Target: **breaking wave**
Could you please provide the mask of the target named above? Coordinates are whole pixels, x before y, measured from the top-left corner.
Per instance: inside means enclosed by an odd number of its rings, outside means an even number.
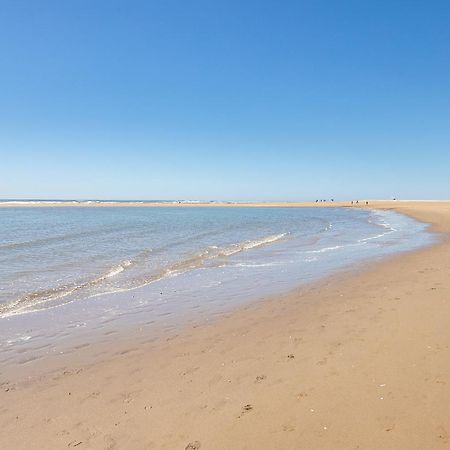
[[[192,256],[175,262],[152,273],[129,279],[125,279],[123,285],[118,285],[113,288],[106,286],[103,292],[89,292],[93,288],[101,288],[103,283],[107,283],[124,272],[140,263],[152,253],[151,249],[144,250],[133,259],[127,259],[112,267],[101,275],[92,279],[58,286],[50,289],[40,290],[28,293],[10,302],[0,305],[0,317],[5,317],[35,311],[37,307],[50,303],[55,306],[73,301],[74,294],[84,294],[76,298],[83,298],[96,296],[114,292],[126,291],[138,288],[159,280],[203,267],[215,260],[227,258],[241,252],[247,251],[276,242],[285,237],[287,233],[266,236],[253,240],[249,240],[225,246],[210,246],[196,253]]]

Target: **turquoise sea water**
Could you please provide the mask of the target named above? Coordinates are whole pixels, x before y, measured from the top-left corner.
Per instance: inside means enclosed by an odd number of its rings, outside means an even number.
[[[61,207],[22,208],[0,208],[0,349],[46,336],[69,336],[68,329],[99,327],[103,324],[156,324],[215,314],[252,299],[280,292],[317,279],[345,267],[378,259],[397,252],[411,250],[431,243],[435,237],[426,231],[426,225],[397,213],[347,208],[229,208],[115,207],[93,208]]]

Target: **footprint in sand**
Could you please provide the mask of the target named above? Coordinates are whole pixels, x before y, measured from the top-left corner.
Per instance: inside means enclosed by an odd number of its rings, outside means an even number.
[[[242,416],[248,412],[253,410],[253,406],[251,404],[247,404],[242,407],[242,411],[241,415],[238,416],[238,419],[242,417]]]
[[[450,436],[447,432],[445,428],[442,425],[438,427],[438,438],[442,440],[446,443],[450,440]]]
[[[185,448],[185,450],[196,450],[200,449],[201,445],[200,441],[196,441],[189,443]]]

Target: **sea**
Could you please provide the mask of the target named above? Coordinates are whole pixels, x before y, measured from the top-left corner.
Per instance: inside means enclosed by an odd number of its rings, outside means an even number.
[[[40,348],[47,353],[57,351],[72,339],[94,339],[95,333],[111,334],[123,329],[146,329],[161,333],[187,324],[207,321],[239,306],[313,282],[342,270],[378,261],[391,255],[416,249],[433,243],[437,237],[427,230],[427,225],[397,212],[354,208],[232,207],[175,207],[162,204],[157,207],[104,205],[100,207],[46,207],[44,203],[37,207],[22,207],[20,201],[0,210],[0,364],[20,359],[26,362],[35,358]]]

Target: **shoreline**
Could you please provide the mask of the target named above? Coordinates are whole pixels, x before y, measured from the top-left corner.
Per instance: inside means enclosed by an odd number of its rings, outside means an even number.
[[[312,253],[320,253],[325,250],[331,260],[319,263],[323,266],[312,270],[310,264],[303,262],[301,266],[290,270],[277,264],[275,271],[265,274],[266,282],[259,276],[258,288],[253,287],[250,291],[244,280],[237,278],[225,288],[214,292],[201,290],[196,295],[186,289],[177,296],[169,293],[180,291],[176,286],[145,284],[133,289],[118,288],[118,292],[106,292],[93,298],[87,297],[55,305],[50,301],[34,310],[14,313],[0,318],[4,326],[0,338],[0,382],[14,380],[14,373],[38,373],[49,364],[53,367],[61,364],[84,347],[99,349],[99,341],[109,343],[105,336],[114,336],[115,342],[128,339],[135,329],[142,330],[142,334],[155,338],[180,331],[190,325],[207,323],[233,311],[239,311],[243,306],[279,298],[288,294],[292,291],[312,285],[318,285],[333,276],[352,273],[389,257],[429,245],[437,239],[436,234],[426,231],[427,226],[405,216],[373,209],[351,210],[343,208],[337,216],[350,218],[346,225],[350,230],[359,217],[382,216],[383,232],[368,239],[377,239],[400,229],[422,228],[415,238],[403,238],[402,233],[383,249],[367,250],[364,246],[353,256],[341,252],[341,246],[351,249],[360,242],[366,241],[367,236],[350,244],[337,245],[336,240],[321,244]],[[188,272],[186,276],[201,285],[205,282]],[[287,255],[288,248],[280,250],[289,259],[297,255]],[[337,259],[335,253],[327,251],[340,248]],[[406,243],[405,248],[398,248],[402,239]],[[161,290],[170,294],[160,298]],[[118,311],[110,316],[107,311]],[[98,274],[90,277],[97,280]],[[149,298],[156,299],[147,304]],[[140,338],[138,333],[135,337],[139,342]],[[113,267],[119,267],[116,260]],[[346,258],[347,262],[338,262]]]
[[[241,312],[260,307],[265,304],[274,303],[297,296],[300,291],[302,296],[307,298],[310,293],[319,289],[323,286],[337,284],[351,277],[369,272],[379,265],[382,265],[405,255],[441,244],[441,238],[416,249],[402,250],[398,252],[377,257],[374,261],[365,259],[356,266],[352,264],[343,266],[328,273],[317,279],[300,284],[295,287],[275,293],[257,296],[224,310],[220,310],[209,315],[204,313],[195,319],[191,317],[187,320],[174,319],[173,323],[168,327],[160,323],[152,323],[152,330],[144,329],[140,323],[128,323],[119,327],[120,331],[114,327],[114,340],[120,339],[114,342],[115,352],[110,351],[112,342],[109,334],[112,330],[106,329],[107,337],[98,331],[91,330],[81,336],[71,336],[68,341],[53,354],[49,354],[45,357],[25,359],[21,362],[15,361],[11,371],[0,371],[0,387],[10,383],[8,379],[13,379],[14,372],[22,370],[18,383],[47,373],[65,370],[66,366],[73,364],[75,359],[80,365],[87,366],[93,364],[92,352],[103,355],[102,363],[111,358],[116,354],[128,353],[130,345],[140,346],[150,342],[154,346],[158,347],[165,342],[185,333],[189,333],[191,328],[204,327],[210,327],[226,318],[233,316],[239,316]],[[46,310],[42,310],[24,314],[17,317],[33,320],[33,314],[45,314]],[[2,318],[4,320],[16,319],[16,316]],[[437,236],[443,236],[438,231],[432,231]],[[29,353],[34,350],[29,348],[22,353]],[[105,298],[109,296],[116,294],[105,294]]]
[[[197,326],[155,343],[134,345],[132,336],[113,358],[84,366],[81,361],[58,372],[14,386],[5,385],[0,393],[2,400],[0,445],[7,448],[57,448],[78,445],[82,448],[187,448],[190,443],[201,442],[202,448],[358,448],[439,448],[450,442],[450,430],[446,423],[450,408],[437,399],[445,398],[449,390],[446,333],[448,321],[441,308],[450,313],[450,305],[447,301],[449,258],[450,202],[372,202],[368,208],[393,209],[433,225],[433,230],[445,234],[440,243],[409,253],[396,255],[365,270],[352,270],[274,299],[266,299],[241,308],[207,324]],[[31,412],[40,405],[47,406],[46,419]],[[419,338],[428,337],[428,345],[423,345]],[[27,437],[20,436],[20,430],[27,430]]]
[[[329,200],[321,201],[272,201],[268,202],[254,201],[200,201],[178,200],[148,201],[80,200],[63,200],[59,201],[47,200],[0,200],[0,208],[22,208],[63,207],[97,208],[108,207],[169,207],[182,208],[199,207],[203,208],[208,207],[252,207],[285,208],[320,207],[373,207],[381,204],[386,205],[386,208],[407,203],[427,203],[432,204],[449,202],[450,200],[399,200],[355,199],[356,200],[333,201]]]

